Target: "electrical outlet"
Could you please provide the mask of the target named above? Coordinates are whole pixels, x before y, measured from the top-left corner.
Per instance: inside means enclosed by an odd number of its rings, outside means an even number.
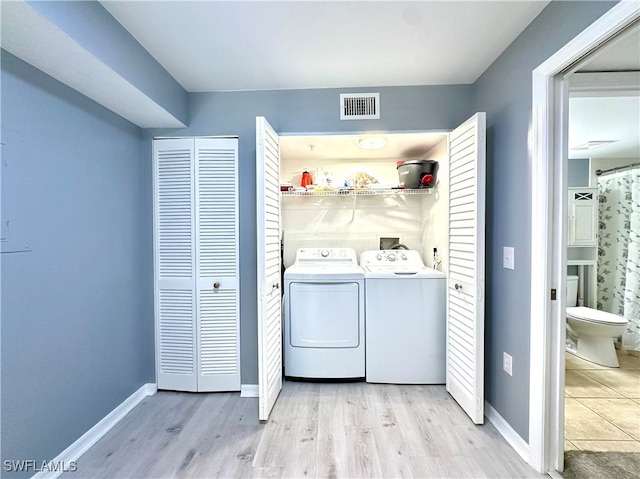
[[[512,372],[512,356],[511,356],[505,352],[503,352],[503,370],[508,374],[511,376],[513,375]]]
[[[509,269],[514,270],[515,263],[514,254],[514,248],[512,247],[503,247],[503,268],[505,269]]]

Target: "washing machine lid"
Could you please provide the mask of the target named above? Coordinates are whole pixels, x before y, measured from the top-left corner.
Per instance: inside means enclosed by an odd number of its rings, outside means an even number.
[[[566,312],[567,317],[589,322],[613,325],[624,325],[629,321],[624,318],[615,314],[586,307],[567,307]]]

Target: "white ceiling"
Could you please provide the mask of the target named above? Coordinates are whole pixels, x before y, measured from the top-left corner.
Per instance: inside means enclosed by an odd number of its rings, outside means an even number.
[[[101,1],[104,6],[188,92],[290,89],[453,84],[472,84],[544,8],[549,1],[361,1],[235,1],[180,1]],[[281,137],[281,155],[285,158],[315,160],[333,158],[353,159],[374,158],[420,158],[443,138],[443,134],[425,133],[385,135],[389,144],[382,150],[361,150],[357,142],[363,135],[294,136]]]
[[[579,97],[570,97],[569,114],[569,158],[640,158],[640,75],[640,24],[636,23],[623,34],[607,43],[592,55],[580,68],[579,72],[603,72],[604,78],[598,80],[604,86],[600,89],[587,88],[587,93],[580,93]],[[575,147],[590,142],[610,142],[589,150],[574,150]],[[575,76],[570,81],[570,85],[576,85]],[[588,78],[588,74],[582,73]]]
[[[579,97],[570,99],[569,118],[569,145],[570,149],[588,142],[612,141],[614,142],[589,150],[570,150],[569,158],[640,158],[640,97],[635,97]]]
[[[247,90],[451,84],[472,84],[539,13],[548,1],[311,1],[109,1],[100,2],[188,92]]]

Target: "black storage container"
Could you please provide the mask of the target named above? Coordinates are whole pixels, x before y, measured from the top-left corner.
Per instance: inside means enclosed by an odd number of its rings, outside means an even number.
[[[401,163],[397,166],[400,186],[408,189],[429,188],[435,186],[437,179],[437,173],[439,165],[437,161],[427,160],[408,160]]]

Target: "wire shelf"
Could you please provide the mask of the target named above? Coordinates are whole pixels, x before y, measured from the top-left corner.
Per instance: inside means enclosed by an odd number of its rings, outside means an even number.
[[[428,195],[433,194],[433,188],[413,189],[380,189],[374,188],[372,189],[344,188],[338,189],[315,190],[305,191],[297,191],[293,190],[289,191],[282,191],[281,194],[284,197],[315,197],[338,196],[372,196],[395,195],[403,196],[408,195]]]

